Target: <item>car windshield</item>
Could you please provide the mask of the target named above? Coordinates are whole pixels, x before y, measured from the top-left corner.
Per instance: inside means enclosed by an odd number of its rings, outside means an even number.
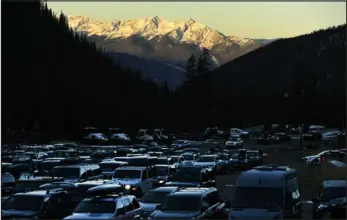
[[[83,201],[78,205],[74,211],[74,213],[114,213],[115,211],[115,204],[117,204],[113,201],[109,201],[91,200],[86,200],[88,201]]]
[[[10,197],[2,204],[2,210],[8,210],[33,211],[37,212],[40,211],[43,205],[44,198],[41,196],[37,196],[19,195],[14,195]]]
[[[141,200],[141,203],[156,203],[160,204],[164,201],[165,197],[171,192],[164,191],[166,192],[158,191],[150,191],[144,195]]]
[[[246,156],[249,157],[256,157],[257,156],[257,152],[250,151],[246,153]]]
[[[193,211],[200,210],[201,208],[201,202],[200,197],[196,197],[178,196],[168,196],[170,197],[166,197],[162,207],[162,210],[183,211]]]
[[[59,161],[48,161],[46,162],[42,162],[41,166],[42,170],[47,171],[51,171],[55,166],[59,165]]]
[[[178,161],[179,156],[178,158],[178,156],[175,156],[171,157],[171,164],[179,162]]]
[[[150,166],[150,162],[148,158],[131,158],[127,161],[130,166]]]
[[[275,188],[255,187],[236,187],[232,201],[232,208],[239,208],[266,209],[278,209],[283,207],[283,188]]]
[[[73,151],[56,151],[53,153],[53,157],[58,157],[62,158],[73,157],[77,156],[77,152]]]
[[[101,170],[105,172],[109,171],[113,171],[117,168],[120,167],[120,164],[114,163],[100,163],[99,165]]]
[[[141,171],[139,170],[116,170],[114,173],[113,178],[121,179],[124,178],[130,178],[134,179],[137,178],[135,179],[141,178]]]
[[[155,167],[155,170],[156,176],[167,176],[169,173],[169,168],[167,167]]]
[[[168,159],[166,158],[157,158],[155,162],[155,164],[164,164],[164,165],[168,164]]]
[[[172,181],[183,182],[197,182],[201,181],[202,176],[201,173],[200,169],[193,169],[185,168],[181,168],[181,169],[174,173],[171,178]]]
[[[322,195],[321,200],[321,201],[325,202],[329,202],[334,199],[346,196],[346,187],[328,187],[330,188],[325,188]]]
[[[239,159],[240,158],[240,154],[238,153],[236,153],[232,155],[231,158],[234,159]]]
[[[230,138],[229,141],[237,142],[239,140],[236,138]]]
[[[183,140],[179,140],[177,141],[176,141],[172,144],[184,144],[186,142]]]
[[[69,178],[78,179],[80,176],[80,170],[79,168],[65,167],[56,167],[52,169],[52,176],[56,177]]]
[[[185,160],[194,160],[194,155],[190,154],[184,154],[186,155],[181,155],[183,156]]]
[[[140,131],[138,132],[137,132],[136,136],[139,137],[143,136],[147,133],[144,131]]]
[[[204,156],[200,157],[197,161],[198,162],[215,162],[215,157],[213,156]]]
[[[222,159],[220,160],[228,160],[228,158],[229,156],[225,154],[221,155],[218,156]]]

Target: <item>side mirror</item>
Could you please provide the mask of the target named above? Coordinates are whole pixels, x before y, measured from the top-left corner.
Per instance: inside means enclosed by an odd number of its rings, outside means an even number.
[[[328,205],[319,205],[317,209],[319,210],[317,211],[323,211],[327,209],[328,207]]]
[[[204,205],[203,205],[201,209],[202,212],[204,212],[208,210],[208,207]]]
[[[231,208],[231,201],[229,200],[225,202],[225,207],[230,208]]]
[[[319,199],[317,197],[313,197],[315,198],[311,198],[313,199],[311,200],[313,204],[315,204],[319,203]]]
[[[156,206],[156,210],[160,210],[162,206],[163,205],[159,204]]]
[[[135,219],[142,219],[140,215],[136,215],[132,218]]]

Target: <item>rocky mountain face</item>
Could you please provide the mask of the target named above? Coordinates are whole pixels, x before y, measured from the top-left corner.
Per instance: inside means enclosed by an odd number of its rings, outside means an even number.
[[[85,34],[94,40],[96,44],[102,46],[107,52],[113,52],[126,53],[140,57],[144,57],[148,59],[164,60],[173,63],[185,63],[192,53],[199,54],[203,46],[211,50],[211,54],[218,65],[223,64],[251,51],[258,48],[267,43],[267,40],[254,40],[246,38],[241,38],[233,36],[227,36],[202,24],[191,19],[187,21],[169,21],[157,16],[142,19],[121,21],[116,20],[112,21],[97,21],[84,16],[68,16],[68,23],[71,28],[78,33]]]

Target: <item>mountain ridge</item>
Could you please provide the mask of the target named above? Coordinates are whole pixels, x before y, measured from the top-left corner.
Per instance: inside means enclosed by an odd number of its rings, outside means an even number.
[[[135,56],[144,57],[151,59],[166,59],[175,62],[179,62],[186,61],[191,54],[199,54],[202,47],[209,48],[212,56],[221,64],[225,63],[237,57],[263,46],[265,43],[248,38],[242,38],[234,36],[227,36],[222,33],[192,19],[185,21],[170,21],[158,16],[123,21],[119,20],[106,21],[96,20],[90,18],[86,16],[79,16],[67,15],[69,26],[75,31],[79,33],[84,34],[95,40],[96,44],[103,47],[106,51],[111,52],[127,53]]]

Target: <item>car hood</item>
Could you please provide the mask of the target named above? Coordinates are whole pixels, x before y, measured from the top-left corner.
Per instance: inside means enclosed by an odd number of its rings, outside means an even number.
[[[236,144],[240,142],[232,141],[227,141],[226,144]]]
[[[141,202],[139,203],[141,208],[144,212],[152,212],[156,210],[157,205],[159,205],[159,203],[143,203]]]
[[[38,214],[38,212],[26,210],[10,210],[12,211],[6,210],[2,210],[1,217],[4,218],[31,218]]]
[[[183,182],[174,181],[170,182],[166,182],[164,185],[165,186],[171,186],[186,187],[199,187],[200,185],[201,184],[197,181],[198,182]]]
[[[214,162],[195,162],[194,161],[193,166],[199,166],[203,167],[208,166],[214,166],[217,164]]]
[[[114,178],[113,180],[113,184],[114,183],[121,185],[134,185],[140,183],[141,180],[139,179],[118,179]]]
[[[281,217],[282,215],[281,211],[270,211],[266,209],[232,209],[229,216],[229,219],[273,219],[277,217],[277,216]],[[280,219],[282,218],[277,218]]]
[[[101,213],[74,213],[74,214],[64,218],[65,219],[109,219],[113,217],[114,215],[113,213],[109,213],[105,214]]]
[[[191,219],[200,215],[200,211],[165,211],[157,210],[150,215],[150,218],[155,219]]]
[[[318,158],[320,156],[314,155],[310,156],[307,156],[303,158],[308,161]]]

